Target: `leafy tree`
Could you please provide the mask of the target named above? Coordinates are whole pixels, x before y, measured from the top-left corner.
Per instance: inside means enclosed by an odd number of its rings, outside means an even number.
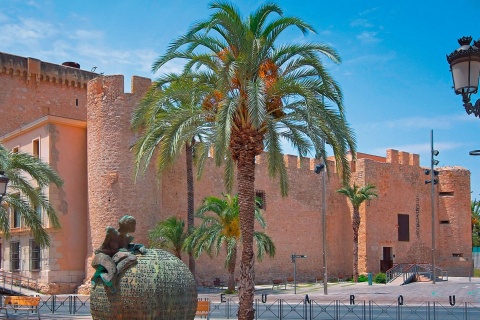
[[[279,38],[291,27],[298,29],[304,34],[314,29],[297,17],[284,17],[281,7],[271,3],[262,5],[245,19],[233,4],[226,2],[214,2],[209,5],[214,11],[210,17],[193,25],[186,33],[172,42],[166,53],[154,61],[153,70],[157,71],[166,63],[177,58],[186,59],[185,70],[199,70],[215,79],[217,89],[203,108],[214,114],[214,153],[217,166],[225,162],[226,173],[233,172],[231,168],[235,164],[238,189],[240,225],[242,237],[242,248],[239,295],[240,299],[239,319],[254,319],[254,251],[253,244],[255,203],[254,199],[255,157],[266,149],[269,175],[279,178],[281,192],[284,196],[288,193],[287,172],[283,159],[281,144],[282,140],[290,142],[297,150],[300,156],[315,154],[320,158],[325,158],[326,154],[323,141],[327,141],[332,148],[337,163],[336,167],[345,182],[350,178],[349,163],[346,155],[349,149],[355,155],[355,140],[345,118],[341,90],[322,64],[321,55],[336,63],[340,62],[340,58],[334,49],[324,44],[310,43],[277,44]],[[226,184],[229,191],[232,184],[231,175],[226,174]]]
[[[149,234],[149,238],[150,246],[154,248],[158,248],[165,249],[173,253],[177,258],[182,259],[182,254],[183,248],[187,234],[184,229],[185,229],[185,222],[180,218],[174,217],[170,217],[165,220],[159,222],[154,229],[150,230]]]
[[[480,247],[480,201],[475,200],[471,202],[471,209],[472,229],[472,246],[475,247]]]
[[[346,185],[342,188],[337,190],[337,192],[345,195],[349,199],[351,203],[353,208],[352,217],[353,239],[353,272],[354,282],[358,282],[358,233],[361,221],[361,217],[359,212],[359,208],[362,203],[367,200],[378,197],[375,189],[376,187],[372,184],[368,184],[361,188],[354,183],[352,188],[350,185]]]
[[[237,247],[241,240],[238,196],[233,196],[226,194],[223,199],[215,197],[208,197],[204,199],[203,204],[197,211],[196,217],[202,220],[201,224],[186,241],[186,247],[198,258],[203,252],[207,252],[211,256],[213,250],[218,255],[223,246],[227,254],[225,264],[229,274],[228,283],[228,290],[232,293],[235,289],[235,270],[237,258]],[[266,252],[272,258],[275,254],[275,247],[273,242],[269,236],[262,232],[254,231],[254,239],[257,245],[257,257],[260,261]],[[255,210],[255,218],[263,228],[267,225],[258,205]],[[213,212],[215,215],[205,215],[209,212]],[[261,201],[257,199],[257,205]]]
[[[207,154],[208,147],[203,147],[207,134],[212,132],[206,119],[206,112],[201,105],[209,90],[207,85],[208,81],[204,79],[200,82],[188,75],[167,74],[157,79],[135,110],[132,120],[132,129],[142,133],[132,148],[135,154],[136,166],[136,173],[144,172],[155,153],[157,157],[157,171],[158,175],[178,158],[182,150],[185,150],[187,191],[187,223],[189,232],[194,229],[194,182],[193,173],[194,151],[200,168],[199,177]],[[189,253],[189,269],[195,277],[195,258]]]
[[[0,230],[6,237],[10,236],[9,208],[13,209],[16,213],[20,215],[22,221],[30,230],[36,242],[43,247],[50,245],[50,238],[43,226],[41,217],[39,215],[37,210],[41,209],[45,213],[49,220],[51,228],[60,228],[60,223],[54,209],[43,190],[52,184],[59,188],[63,186],[63,181],[56,171],[36,157],[22,152],[10,152],[4,146],[0,145],[0,171],[4,171],[6,176],[10,179],[8,186],[8,193],[2,198],[2,202],[0,206]]]

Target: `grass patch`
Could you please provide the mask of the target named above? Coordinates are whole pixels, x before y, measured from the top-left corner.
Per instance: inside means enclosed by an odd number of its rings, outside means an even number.
[[[476,268],[474,270],[474,277],[480,277],[480,269]]]

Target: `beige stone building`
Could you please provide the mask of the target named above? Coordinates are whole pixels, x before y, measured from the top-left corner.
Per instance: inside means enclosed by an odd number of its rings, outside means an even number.
[[[60,230],[49,229],[53,246],[38,250],[29,232],[11,210],[12,238],[0,238],[0,267],[8,271],[35,278],[44,284],[44,290],[52,293],[72,291],[92,275],[90,264],[93,249],[101,245],[106,225],[116,226],[119,218],[128,213],[137,218],[136,242],[147,243],[147,232],[160,220],[173,215],[186,218],[186,185],[183,158],[157,178],[152,170],[135,181],[133,174],[133,157],[129,149],[136,139],[128,127],[132,110],[151,84],[150,79],[133,77],[131,93],[124,93],[124,76],[103,76],[66,65],[59,65],[0,52],[0,116],[4,120],[0,129],[0,142],[10,149],[36,154],[59,172],[66,183],[62,189],[51,188],[46,192],[57,210],[62,226]],[[429,263],[432,259],[432,215],[430,186],[423,183],[426,178],[417,155],[388,149],[385,158],[359,153],[356,162],[352,161],[353,181],[359,185],[373,182],[377,187],[380,198],[365,202],[360,208],[362,220],[359,241],[359,268],[361,273],[383,271],[395,263]],[[308,258],[297,260],[297,275],[300,280],[313,280],[322,273],[322,261],[321,176],[313,173],[314,161],[287,155],[286,159],[291,190],[288,197],[281,198],[277,181],[269,179],[263,157],[257,157],[256,190],[265,200],[266,231],[273,239],[277,248],[276,256],[256,263],[256,283],[293,276],[292,254],[304,254]],[[470,172],[463,167],[440,168],[439,182],[434,192],[436,264],[450,275],[468,276],[473,268],[471,240],[470,201]],[[353,238],[350,217],[351,209],[345,196],[334,192],[342,186],[334,173],[334,162],[328,161],[330,172],[326,184],[326,228],[328,272],[330,276],[351,275]],[[205,168],[202,180],[195,182],[195,201],[198,206],[205,196],[221,194],[224,190],[222,171],[209,161]],[[197,262],[197,278],[202,281],[225,276],[224,257],[212,258],[202,257]]]

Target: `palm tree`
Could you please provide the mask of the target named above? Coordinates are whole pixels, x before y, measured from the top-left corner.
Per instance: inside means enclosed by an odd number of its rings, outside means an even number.
[[[0,206],[0,230],[6,237],[10,236],[9,208],[12,208],[21,218],[21,219],[30,230],[34,238],[36,243],[43,247],[50,245],[50,238],[43,226],[41,216],[38,214],[39,210],[46,213],[52,228],[60,228],[60,223],[53,207],[44,192],[44,188],[48,187],[52,184],[59,188],[63,186],[63,181],[56,171],[36,157],[22,152],[10,152],[4,146],[0,145],[0,171],[4,171],[6,176],[10,179],[8,187],[9,191],[2,199],[2,203]]]
[[[337,190],[337,192],[345,195],[349,199],[351,203],[353,208],[352,217],[353,239],[353,277],[355,282],[359,281],[358,280],[358,233],[361,221],[361,217],[359,212],[359,208],[362,203],[367,200],[378,197],[375,189],[375,185],[371,184],[368,184],[360,188],[354,182],[353,187],[349,185],[346,185],[342,188]]]
[[[177,258],[182,259],[182,253],[184,244],[188,234],[184,231],[185,227],[185,222],[181,218],[173,217],[168,218],[159,222],[154,229],[150,230],[149,237],[150,247],[157,248],[165,249],[172,252]]]
[[[142,133],[132,148],[135,154],[136,164],[136,175],[141,171],[145,172],[154,154],[158,150],[157,163],[157,173],[159,174],[177,159],[181,151],[185,148],[186,162],[187,202],[187,226],[188,232],[192,232],[194,225],[194,180],[193,175],[194,147],[197,162],[200,168],[198,172],[200,177],[202,167],[207,155],[208,146],[204,147],[198,143],[205,142],[207,134],[211,132],[208,128],[208,123],[205,119],[207,113],[202,107],[202,103],[210,89],[205,85],[207,81],[203,79],[202,83],[188,75],[166,74],[155,82],[135,110],[132,120],[132,129]],[[189,253],[189,269],[195,277],[195,258]]]
[[[239,225],[239,207],[238,196],[233,196],[226,194],[223,199],[215,197],[208,197],[204,199],[203,204],[197,211],[196,216],[202,220],[201,224],[186,241],[186,247],[193,252],[197,259],[205,250],[211,257],[213,249],[218,256],[221,247],[225,247],[227,254],[225,264],[229,274],[228,283],[228,290],[232,293],[235,289],[235,270],[237,258],[237,247],[241,239],[241,235]],[[257,245],[257,258],[261,260],[266,252],[272,258],[275,254],[275,247],[270,237],[263,232],[255,231],[254,238]],[[258,205],[255,210],[255,218],[263,228],[266,224]],[[213,212],[216,215],[205,215],[209,212]]]
[[[480,201],[475,200],[471,202],[471,208],[472,230],[472,246],[475,247],[479,247],[480,245]]]
[[[277,44],[279,38],[287,28],[293,27],[304,33],[314,31],[312,27],[297,17],[284,17],[281,8],[275,4],[265,4],[244,19],[235,6],[227,2],[212,2],[209,7],[215,10],[209,18],[193,25],[186,34],[173,41],[165,54],[158,58],[153,65],[153,70],[157,71],[166,63],[177,58],[186,59],[185,70],[200,70],[204,73],[213,75],[217,80],[214,102],[203,107],[215,114],[214,125],[215,134],[214,151],[216,165],[226,162],[227,172],[231,172],[230,166],[235,165],[238,189],[240,225],[242,237],[242,248],[239,295],[240,299],[239,319],[254,319],[254,251],[253,244],[255,203],[254,199],[255,157],[268,150],[267,159],[270,176],[279,178],[282,196],[288,193],[287,171],[283,159],[281,140],[288,141],[296,148],[300,156],[315,155],[319,158],[325,158],[326,152],[322,142],[327,141],[333,150],[337,168],[345,184],[349,179],[350,173],[349,162],[346,155],[349,149],[355,157],[355,138],[345,119],[341,89],[325,69],[320,56],[324,56],[336,63],[341,61],[335,50],[324,44],[313,43]],[[227,178],[227,188],[233,184]]]

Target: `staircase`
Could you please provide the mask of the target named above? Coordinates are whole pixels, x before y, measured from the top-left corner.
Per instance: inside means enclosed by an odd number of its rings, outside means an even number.
[[[394,285],[405,285],[411,282],[427,282],[432,281],[433,268],[431,264],[422,263],[418,264],[413,264],[403,263],[401,264],[397,264],[386,272],[387,278],[387,283]],[[448,279],[447,271],[445,271],[435,266],[435,272],[436,280],[444,280],[444,278]]]

